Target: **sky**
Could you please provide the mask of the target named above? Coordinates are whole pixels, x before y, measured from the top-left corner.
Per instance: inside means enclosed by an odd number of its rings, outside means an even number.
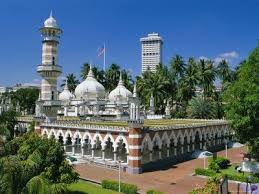
[[[0,5],[0,86],[11,86],[18,83],[39,83],[40,78],[36,71],[37,65],[41,64],[41,38],[39,29],[48,17],[51,10],[59,26],[64,32],[60,40],[59,55],[59,63],[63,68],[63,73],[60,79],[69,73],[74,73],[79,77],[80,68],[84,62],[90,62],[102,68],[102,58],[97,56],[97,49],[106,43],[106,64],[116,63],[128,70],[135,76],[141,72],[141,47],[139,39],[151,32],[158,32],[164,40],[163,51],[163,63],[167,64],[174,55],[179,54],[184,57],[207,58],[217,61],[225,57],[233,68],[248,55],[257,44],[259,36],[259,0],[172,0],[73,0],[1,0]]]

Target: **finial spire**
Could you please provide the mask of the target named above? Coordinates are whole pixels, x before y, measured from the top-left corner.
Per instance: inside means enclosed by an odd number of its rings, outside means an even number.
[[[133,96],[133,97],[137,97],[137,92],[136,83],[134,83]]]
[[[93,71],[92,70],[92,66],[90,62],[90,68],[88,74],[87,78],[88,77],[94,77]]]
[[[50,14],[50,18],[54,17],[52,15],[52,10],[51,8]]]
[[[120,71],[120,76],[118,85],[124,85],[122,78],[122,71]]]
[[[68,90],[68,79],[66,78],[64,90]]]

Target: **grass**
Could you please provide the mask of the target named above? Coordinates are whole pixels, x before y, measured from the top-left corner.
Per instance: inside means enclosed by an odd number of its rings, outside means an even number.
[[[221,174],[225,174],[236,175],[247,175],[252,174],[248,172],[240,173],[235,170],[236,165],[237,166],[240,166],[240,164],[233,164],[226,169],[222,169],[220,170]]]
[[[74,183],[68,186],[69,194],[119,194],[119,192],[112,191],[107,189],[103,189],[102,187],[92,183],[87,182],[83,180],[80,180],[76,183]]]
[[[145,120],[144,123],[144,127],[166,126],[175,125],[198,124],[197,123],[203,124],[211,122],[209,121],[202,120],[182,119],[184,120],[178,119],[161,119],[159,120]],[[79,117],[61,117],[58,119],[60,122],[65,121],[80,121],[80,125],[81,124],[84,125],[93,125],[108,126],[128,127],[128,123],[125,121],[104,121],[100,122],[96,121],[82,121],[81,122]]]

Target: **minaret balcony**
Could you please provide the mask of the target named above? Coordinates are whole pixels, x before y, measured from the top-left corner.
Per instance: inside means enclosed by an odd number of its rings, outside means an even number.
[[[42,106],[45,107],[60,107],[61,105],[61,101],[59,100],[42,100],[41,103],[42,101]]]
[[[37,72],[40,72],[38,73],[43,72],[60,72],[61,74],[62,70],[62,67],[58,65],[44,65],[40,64],[42,65],[38,65],[37,70]]]

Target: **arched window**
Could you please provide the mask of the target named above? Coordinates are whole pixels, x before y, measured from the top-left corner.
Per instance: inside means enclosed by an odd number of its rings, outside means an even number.
[[[55,65],[55,57],[52,57],[52,65]]]
[[[54,91],[52,91],[51,94],[51,100],[54,100]]]

